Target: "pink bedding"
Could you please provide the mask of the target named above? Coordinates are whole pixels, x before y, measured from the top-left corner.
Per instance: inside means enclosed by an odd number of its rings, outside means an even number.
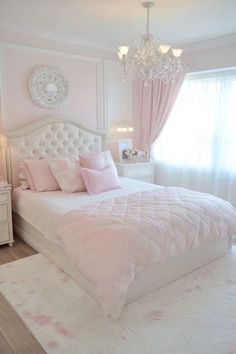
[[[69,212],[64,216],[55,236],[63,245],[68,255],[80,272],[84,275],[96,286],[98,298],[106,314],[112,314],[112,308],[117,302],[124,303],[128,287],[135,277],[142,271],[155,263],[160,263],[171,257],[181,254],[215,240],[236,235],[236,211],[229,203],[213,196],[180,188],[168,187],[161,187],[90,204]]]

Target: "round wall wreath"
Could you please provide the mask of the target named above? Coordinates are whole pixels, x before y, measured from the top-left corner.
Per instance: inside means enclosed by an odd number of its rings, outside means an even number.
[[[68,95],[68,83],[58,69],[50,67],[44,66],[35,66],[29,80],[29,89],[32,99],[34,103],[41,107],[48,108],[59,108],[65,101]]]

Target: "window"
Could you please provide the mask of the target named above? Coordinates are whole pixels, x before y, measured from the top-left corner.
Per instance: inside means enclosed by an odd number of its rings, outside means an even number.
[[[194,170],[196,168],[204,170],[213,171],[219,170],[236,174],[236,70],[229,70],[212,72],[189,74],[186,79],[181,89],[179,96],[163,131],[156,144],[154,144],[153,151],[154,156],[158,161],[177,166],[184,166]]]

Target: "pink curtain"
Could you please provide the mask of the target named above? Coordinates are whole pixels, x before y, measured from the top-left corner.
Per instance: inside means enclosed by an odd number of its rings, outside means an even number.
[[[133,109],[134,113],[135,137],[134,136],[135,146],[139,149],[149,152],[150,148],[161,132],[166,122],[173,107],[189,66],[187,64],[184,69],[175,81],[166,84],[159,80],[151,81],[147,87],[144,87],[143,80],[135,80],[133,90],[134,105]]]

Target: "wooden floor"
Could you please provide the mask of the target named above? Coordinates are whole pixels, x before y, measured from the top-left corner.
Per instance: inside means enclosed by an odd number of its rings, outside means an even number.
[[[41,354],[45,352],[41,346],[34,337],[17,314],[9,304],[0,291],[0,354]],[[38,253],[35,251],[21,239],[16,238],[13,247],[9,247],[8,245],[0,246],[0,265],[6,263],[14,261],[18,259],[30,256]]]
[[[36,254],[37,252],[33,249],[21,239],[16,237],[13,246],[11,247],[10,248],[8,244],[0,246],[0,265],[6,263],[10,262],[26,257]]]

